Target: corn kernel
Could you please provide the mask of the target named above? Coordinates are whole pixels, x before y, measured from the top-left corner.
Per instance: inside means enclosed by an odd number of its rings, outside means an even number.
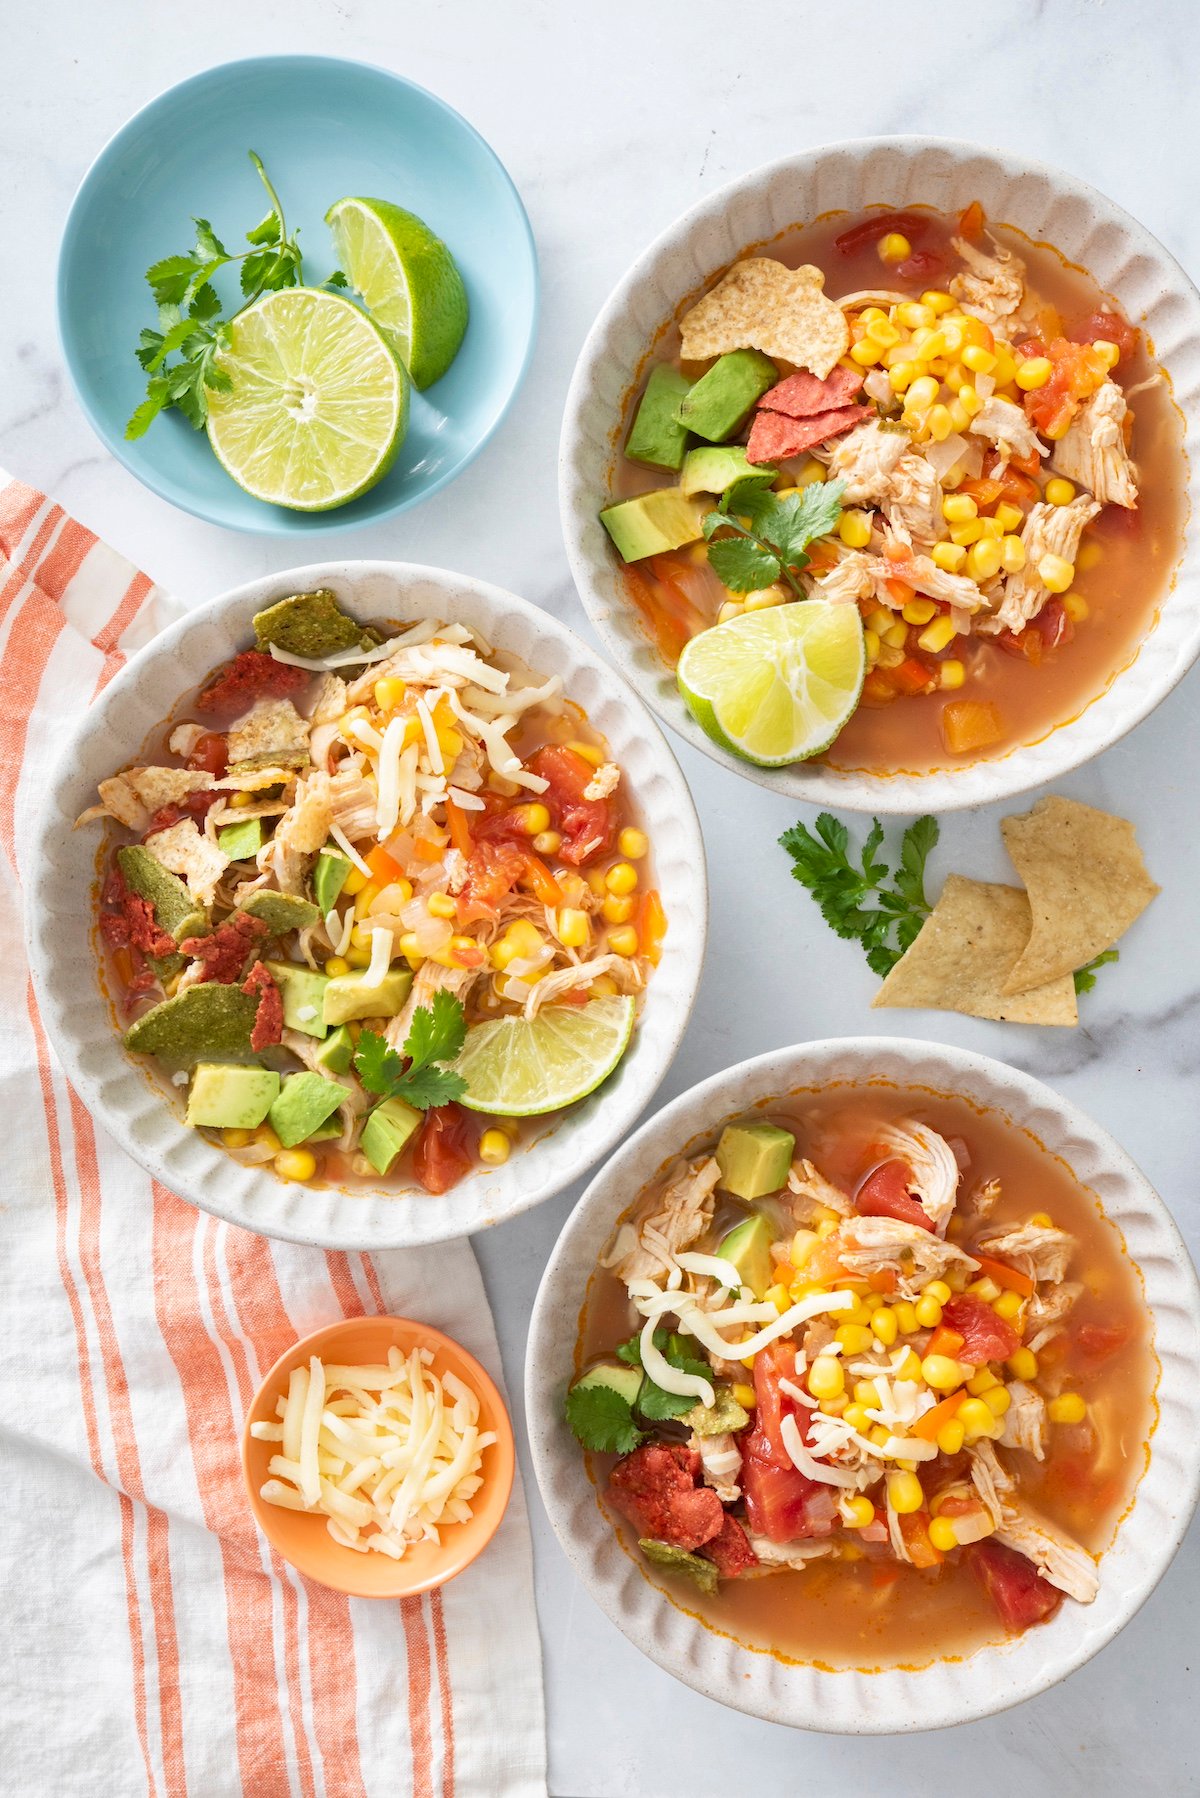
[[[913,625],[926,624],[937,615],[937,608],[933,601],[923,597],[918,597],[905,604],[902,609],[901,615],[905,621]]]
[[[624,957],[632,957],[638,954],[639,942],[636,929],[631,926],[625,926],[608,932],[608,947],[611,952]]]
[[[867,1433],[868,1439],[877,1446],[882,1446],[890,1440],[890,1432],[886,1426],[875,1423]]]
[[[935,321],[935,313],[930,307],[915,301],[904,301],[897,306],[893,315],[895,323],[910,330],[932,327]]]
[[[866,326],[866,337],[883,348],[891,348],[899,344],[901,339],[901,331],[881,313],[878,317],[871,318]]]
[[[608,895],[602,903],[601,911],[605,922],[611,924],[626,924],[633,918],[637,900],[631,897]]]
[[[870,540],[871,526],[869,514],[856,510],[845,510],[841,515],[838,525],[838,535],[843,544],[851,548],[864,548]]]
[[[968,494],[951,494],[943,500],[942,509],[944,517],[951,523],[964,523],[978,516],[978,508],[976,500]]]
[[[936,1328],[942,1321],[942,1304],[927,1289],[914,1306],[918,1323],[923,1328]]]
[[[364,918],[368,916],[372,904],[382,890],[380,885],[374,881],[369,881],[363,885],[355,897],[354,911],[356,918]]]
[[[912,246],[907,237],[897,232],[889,232],[879,240],[877,247],[879,258],[886,263],[897,264],[906,260],[912,253]]]
[[[868,663],[873,665],[879,659],[880,641],[877,633],[867,627],[864,631],[864,646]]]
[[[590,925],[586,912],[573,908],[561,908],[557,915],[557,931],[559,940],[564,946],[574,948],[583,947],[590,939]]]
[[[883,353],[883,346],[865,336],[851,347],[849,354],[852,361],[860,367],[870,367],[878,363]]]
[[[244,809],[253,803],[256,795],[252,793],[239,791],[234,793],[230,796],[229,803],[233,809]]]
[[[316,1158],[311,1151],[299,1147],[288,1150],[282,1150],[274,1156],[272,1163],[273,1168],[278,1177],[288,1182],[304,1182],[310,1180],[316,1172]]]
[[[928,290],[921,295],[921,303],[936,315],[948,313],[954,310],[955,302],[952,296],[944,290]]]
[[[1028,1222],[1041,1228],[1054,1228],[1052,1216],[1044,1211],[1039,1211],[1030,1215]]]
[[[919,1480],[913,1472],[898,1471],[887,1474],[887,1495],[890,1508],[899,1514],[911,1514],[920,1510],[924,1503],[924,1493]]]
[[[743,607],[740,602],[729,600],[722,603],[718,609],[716,621],[719,625],[743,615]]]
[[[959,690],[965,683],[965,666],[962,661],[952,658],[944,661],[938,666],[939,687],[944,690]]]
[[[951,318],[943,317],[940,326],[940,331],[947,355],[953,357],[961,355],[966,343],[966,337],[961,325]]]
[[[1069,592],[1064,597],[1063,603],[1066,614],[1074,623],[1080,623],[1088,617],[1090,609],[1086,600],[1079,594]]]
[[[1000,1417],[1004,1415],[1011,1406],[1011,1396],[1006,1387],[998,1383],[983,1394],[983,1400],[995,1416]]]
[[[873,1339],[870,1329],[858,1324],[843,1324],[838,1327],[835,1333],[835,1339],[849,1356],[865,1353],[872,1345]]]
[[[871,1420],[866,1407],[856,1402],[848,1404],[842,1414],[844,1419],[850,1426],[861,1434],[865,1434],[871,1429]]]
[[[240,1149],[246,1146],[253,1140],[254,1133],[251,1129],[228,1127],[221,1130],[222,1145],[232,1150]]]
[[[1000,1384],[996,1375],[987,1367],[981,1367],[967,1382],[968,1391],[973,1396],[981,1396],[988,1390]]]
[[[997,389],[1005,388],[1013,383],[1016,370],[1016,362],[1009,345],[1000,343],[995,346],[997,359],[992,373]]]
[[[609,868],[605,876],[605,885],[609,893],[616,896],[627,896],[634,892],[638,884],[638,872],[632,864],[627,862],[619,862]]]
[[[755,1409],[757,1401],[754,1387],[746,1383],[737,1382],[732,1387],[732,1394],[736,1401],[746,1410]]]
[[[967,1286],[966,1290],[984,1299],[990,1304],[999,1296],[1001,1289],[991,1278],[986,1276],[972,1282]]]
[[[926,367],[931,375],[936,374],[940,380],[941,370],[933,365],[940,363],[944,356],[946,347],[943,335],[939,330],[917,331],[912,340],[915,358]]]
[[[993,1308],[997,1315],[1005,1321],[1012,1321],[1018,1317],[1022,1309],[1023,1303],[1021,1295],[1013,1291],[1004,1291],[994,1303]]]
[[[909,387],[906,396],[906,408],[919,412],[933,406],[937,399],[940,383],[930,375],[921,375]]]
[[[973,413],[956,397],[948,406],[953,430],[960,433],[967,430]]]
[[[966,558],[965,548],[951,542],[943,542],[935,543],[931,552],[931,558],[938,567],[950,573],[958,573]]]
[[[907,1347],[897,1362],[894,1371],[894,1378],[906,1381],[919,1381],[922,1377],[921,1362],[920,1358],[911,1347]]]
[[[941,1305],[948,1304],[953,1295],[951,1287],[942,1280],[935,1280],[926,1284],[922,1289],[922,1297],[929,1297],[934,1299]]]
[[[433,892],[426,898],[426,905],[430,915],[442,919],[450,919],[456,916],[456,901],[448,894],[441,892]]]
[[[956,1418],[952,1418],[937,1431],[936,1442],[940,1452],[949,1455],[955,1455],[962,1449],[965,1437],[964,1427]]]
[[[1040,580],[1051,592],[1057,594],[1066,592],[1073,582],[1075,572],[1074,565],[1052,552],[1048,552],[1039,560],[1037,572]]]
[[[949,646],[956,634],[955,625],[949,612],[936,615],[918,637],[918,645],[928,653],[937,654]]]
[[[990,521],[981,517],[951,526],[950,536],[953,543],[962,546],[969,546],[989,535],[986,526]]]
[[[941,1553],[948,1553],[959,1545],[953,1522],[949,1517],[937,1516],[931,1520],[928,1531],[930,1544]]]
[[[413,968],[419,967],[425,958],[417,936],[414,932],[407,932],[401,935],[398,945],[400,952]],[[508,959],[512,959],[512,952],[507,953],[506,961],[502,962],[497,958],[504,945],[500,943],[493,946],[491,953],[494,964],[501,967],[505,965]]]
[[[920,366],[913,360],[907,358],[893,363],[888,369],[888,379],[893,392],[904,393],[921,374]]]
[[[913,1303],[906,1301],[898,1301],[892,1308],[900,1334],[912,1334],[920,1328]]]
[[[605,751],[600,747],[594,744],[577,740],[570,740],[566,746],[592,766],[598,768],[605,762]]]
[[[868,1408],[878,1408],[880,1401],[880,1394],[873,1380],[867,1379],[855,1382],[853,1394],[856,1403]]]
[[[999,572],[1002,562],[1001,543],[992,537],[988,537],[972,545],[968,553],[967,562],[967,572],[970,577],[978,582],[986,581]]]
[[[478,1151],[480,1160],[487,1166],[501,1166],[508,1160],[511,1149],[510,1139],[501,1128],[489,1128],[483,1132],[479,1140]]]
[[[827,471],[821,463],[814,458],[807,463],[802,471],[796,478],[796,487],[797,491],[814,484],[821,484],[827,479]]]
[[[930,409],[927,422],[930,435],[935,442],[943,441],[952,433],[954,426],[950,411],[945,405],[935,404]]]
[[[890,1346],[895,1342],[898,1331],[898,1324],[894,1311],[887,1308],[880,1308],[873,1314],[870,1326],[875,1337],[885,1346]]]
[[[986,375],[992,373],[998,361],[995,354],[976,344],[970,344],[962,352],[961,359],[964,365],[974,373]]]
[[[1064,477],[1054,477],[1046,482],[1042,497],[1046,503],[1059,507],[1068,505],[1075,498],[1076,490],[1074,484]]]
[[[370,881],[370,876],[364,873],[356,867],[352,866],[343,884],[342,891],[349,896],[358,896]]]
[[[896,619],[882,634],[882,643],[889,648],[901,649],[907,644],[907,627],[902,619]]]
[[[743,602],[743,611],[750,612],[775,607],[786,602],[789,597],[777,583],[766,588],[750,593]]]
[[[820,1400],[818,1408],[822,1414],[839,1417],[843,1416],[848,1404],[847,1397],[843,1394],[830,1399]]]
[[[982,1398],[971,1397],[965,1400],[956,1413],[956,1419],[963,1428],[966,1440],[971,1440],[980,1436],[991,1435],[995,1432],[996,1420],[990,1408]]]
[[[1002,527],[997,519],[993,516],[983,516],[980,520],[983,530],[983,536],[999,542],[1004,534]]]
[[[1100,355],[1109,370],[1120,360],[1120,351],[1117,345],[1109,340],[1098,339],[1093,342],[1092,349]]]
[[[328,976],[334,978],[343,976],[350,971],[350,966],[343,956],[332,956],[324,963],[323,972]]]
[[[1017,573],[1024,567],[1026,560],[1025,546],[1019,537],[1014,535],[1006,535],[1000,540],[1001,565],[1006,573]]]
[[[971,386],[965,383],[958,386],[956,397],[957,403],[969,421],[981,411],[983,403],[975,389]]]
[[[921,1365],[922,1374],[927,1384],[937,1390],[947,1392],[954,1390],[963,1383],[962,1369],[957,1361],[948,1356],[935,1354],[925,1356]]]
[[[406,695],[407,690],[406,683],[398,677],[382,677],[374,683],[374,696],[376,704],[381,711],[391,711],[400,706]]]
[[[1022,525],[1024,516],[1020,508],[1009,502],[1002,501],[995,506],[992,515],[999,524],[1003,535],[1018,530]]]
[[[648,854],[649,841],[645,833],[635,827],[627,827],[622,830],[618,839],[618,847],[621,855],[630,861],[636,861],[644,858]]]
[[[1015,370],[1016,385],[1024,391],[1034,391],[1046,385],[1053,372],[1053,365],[1047,357],[1031,357],[1023,361]]]
[[[791,1307],[792,1301],[788,1288],[781,1283],[777,1282],[769,1287],[764,1295],[765,1302],[772,1304],[780,1315]],[[815,1396],[832,1396],[832,1394],[815,1394]]]
[[[884,1296],[880,1293],[872,1291],[868,1291],[863,1300],[868,1313],[873,1313],[884,1306],[885,1302]]]
[[[1036,1355],[1028,1347],[1021,1347],[1016,1350],[1012,1356],[1008,1358],[1007,1365],[1011,1371],[1017,1378],[1027,1382],[1036,1378],[1039,1364]]]
[[[835,1356],[818,1355],[812,1363],[808,1373],[808,1385],[810,1393],[818,1399],[832,1399],[844,1392],[844,1373],[840,1360]]]
[[[1066,1392],[1050,1400],[1047,1407],[1049,1417],[1052,1422],[1060,1424],[1075,1424],[1084,1421],[1087,1414],[1087,1406],[1081,1395],[1073,1392]]]
[[[875,1508],[871,1500],[864,1495],[859,1494],[842,1498],[839,1503],[839,1509],[844,1523],[851,1528],[865,1528],[874,1520]]]
[[[836,1233],[838,1226],[837,1220],[824,1220],[818,1224],[816,1232],[818,1238],[824,1240]]]
[[[346,951],[345,957],[351,969],[368,967],[371,959],[371,949],[357,944],[352,944]]]
[[[532,840],[532,847],[539,856],[548,857],[556,855],[561,848],[562,842],[562,835],[553,829],[538,833]]]

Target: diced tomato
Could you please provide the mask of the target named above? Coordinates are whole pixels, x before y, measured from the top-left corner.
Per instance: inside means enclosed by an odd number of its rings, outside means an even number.
[[[457,918],[461,927],[482,919],[493,919],[496,915],[499,902],[511,892],[525,872],[526,854],[514,842],[485,840],[476,844],[470,853],[464,883],[457,897]]]
[[[1128,1344],[1130,1330],[1124,1326],[1107,1326],[1084,1322],[1071,1333],[1069,1359],[1070,1364],[1081,1371],[1091,1371],[1110,1359]]]
[[[991,1538],[970,1546],[965,1552],[973,1570],[1005,1625],[1011,1629],[1022,1630],[1048,1619],[1056,1612],[1064,1594],[1045,1580],[1031,1561],[1013,1549]]]
[[[1040,496],[1036,483],[1027,476],[1014,469],[1006,458],[1003,468],[997,451],[990,449],[984,453],[982,468],[982,481],[991,486],[998,484],[1000,491],[990,503],[994,505],[997,499],[1005,499],[1017,505],[1036,502]],[[963,481],[962,491],[971,491],[970,482]],[[981,510],[984,502],[979,500]]]
[[[278,661],[268,653],[248,649],[236,656],[220,670],[198,696],[195,709],[204,715],[224,713],[232,717],[248,708],[258,699],[264,697],[285,697],[301,690],[312,679],[309,671]]]
[[[211,773],[216,778],[223,777],[227,768],[227,742],[223,733],[207,732],[198,738],[184,765],[189,769]]]
[[[664,555],[647,559],[649,563],[626,567],[623,571],[628,591],[664,657],[673,665],[689,640],[712,623],[714,586],[709,585],[707,592],[692,591],[688,576],[703,575],[703,570],[674,555]]]
[[[1067,334],[1072,341],[1086,343],[1108,341],[1116,345],[1123,360],[1137,348],[1140,332],[1119,316],[1099,309],[1071,327]]]
[[[249,1045],[255,1053],[282,1041],[283,1021],[282,996],[273,977],[261,960],[255,960],[240,990],[244,994],[257,998],[257,1009]]]
[[[209,809],[226,796],[222,792],[211,789],[201,789],[188,794],[180,802],[170,802],[154,813],[143,836],[143,841],[186,818],[190,818],[202,827]]]
[[[699,1454],[680,1443],[650,1442],[621,1459],[610,1474],[608,1489],[613,1504],[633,1523],[639,1535],[665,1542],[690,1552],[708,1544],[722,1544],[711,1558],[715,1559],[728,1548],[731,1564],[736,1553],[725,1534],[726,1516],[715,1492],[699,1483]],[[746,1542],[742,1557],[747,1553],[754,1557]]]
[[[974,200],[961,212],[959,220],[959,234],[969,242],[977,242],[982,235],[985,223],[984,209],[978,200]]]
[[[721,1577],[726,1578],[738,1577],[759,1564],[758,1557],[749,1542],[744,1529],[735,1517],[727,1513],[719,1532],[702,1546],[700,1552],[705,1558],[713,1561]]]
[[[931,220],[921,214],[900,211],[896,212],[874,214],[835,238],[835,247],[842,255],[850,255],[892,233],[905,236],[915,244],[927,230]]]
[[[536,752],[527,763],[530,771],[549,782],[547,789],[541,796],[563,838],[559,853],[564,861],[579,867],[611,847],[615,829],[614,807],[610,799],[586,799],[585,792],[597,772],[589,762],[565,745],[547,745]]]
[[[901,279],[929,283],[940,278],[945,272],[947,265],[946,253],[942,250],[923,248],[917,250],[898,265],[897,272]]]
[[[428,1110],[413,1152],[413,1173],[420,1183],[430,1193],[441,1194],[453,1187],[474,1164],[473,1129],[466,1112],[454,1102],[444,1106]]]
[[[779,1388],[780,1378],[794,1378],[795,1348],[778,1341],[761,1352],[755,1360],[754,1379],[757,1404],[753,1428],[742,1438],[743,1462],[741,1476],[750,1530],[778,1543],[831,1533],[836,1521],[836,1507],[831,1488],[798,1472],[782,1443],[781,1424],[785,1416],[795,1417],[803,1440],[807,1438],[808,1412]]]
[[[883,1217],[905,1222],[932,1231],[934,1226],[920,1203],[910,1192],[911,1172],[903,1162],[894,1159],[886,1161],[872,1171],[863,1182],[855,1196],[855,1207],[860,1215],[868,1217]]]
[[[1060,432],[1075,414],[1081,402],[1089,397],[1107,379],[1108,369],[1101,356],[1088,344],[1073,343],[1062,337],[1055,337],[1045,344],[1043,352],[1053,363],[1053,372],[1044,386],[1025,395],[1025,411],[1037,430],[1051,433]]]
[[[1020,1345],[1020,1337],[1010,1323],[998,1316],[990,1304],[975,1294],[964,1293],[954,1296],[943,1308],[942,1325],[960,1334],[963,1338],[962,1359],[977,1366],[993,1360],[1002,1362],[1014,1353]]]
[[[918,1568],[931,1568],[944,1562],[944,1554],[934,1546],[929,1534],[929,1513],[923,1510],[913,1513],[898,1513],[898,1527],[911,1563]]]

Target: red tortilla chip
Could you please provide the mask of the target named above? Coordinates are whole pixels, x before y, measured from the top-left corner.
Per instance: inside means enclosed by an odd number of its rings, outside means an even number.
[[[854,400],[863,385],[864,374],[837,365],[823,382],[805,369],[790,375],[767,392],[759,403],[761,408],[797,419],[810,418],[827,411],[844,407]]]
[[[874,414],[871,407],[860,405],[848,405],[821,413],[813,417],[795,418],[774,411],[760,411],[756,414],[746,450],[747,461],[752,464],[772,463],[794,457],[846,431]]]

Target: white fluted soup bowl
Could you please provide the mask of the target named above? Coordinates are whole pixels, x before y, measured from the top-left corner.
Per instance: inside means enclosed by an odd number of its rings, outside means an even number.
[[[1188,275],[1149,231],[1097,190],[1063,171],[1005,152],[957,140],[904,136],[854,140],[779,159],[735,180],[705,198],[662,233],[634,263],[603,306],[582,348],[568,393],[559,447],[560,515],[572,573],[586,609],[620,668],[658,716],[697,749],[759,784],[809,803],[893,814],[971,807],[1007,798],[1052,780],[1098,755],[1145,718],[1175,686],[1200,654],[1200,572],[1197,567],[1196,520],[1200,483],[1200,298]],[[623,586],[620,565],[597,515],[611,499],[627,400],[664,328],[681,315],[732,261],[829,212],[927,205],[952,214],[978,199],[990,220],[1013,226],[1081,267],[1147,332],[1184,420],[1185,466],[1179,471],[1189,513],[1175,578],[1136,657],[1083,710],[1039,740],[992,759],[920,773],[839,770],[817,760],[775,769],[760,768],[715,745],[687,711],[671,669],[645,634]]]
[[[269,1236],[336,1249],[406,1247],[462,1236],[506,1219],[549,1198],[595,1163],[629,1129],[665,1075],[684,1032],[700,978],[708,915],[704,849],[691,795],[664,737],[635,696],[599,657],[559,621],[512,594],[468,576],[416,564],[348,560],[290,569],[239,587],[188,614],[139,652],[83,715],[50,780],[40,825],[41,860],[29,891],[27,925],[31,964],[48,1033],[74,1087],[98,1122],[157,1179],[195,1205],[225,1220]],[[632,1043],[612,1077],[500,1168],[479,1167],[443,1196],[410,1189],[313,1187],[282,1182],[268,1169],[247,1167],[183,1124],[183,1095],[122,1046],[119,1023],[104,992],[96,946],[97,831],[71,827],[94,800],[98,781],[134,762],[185,694],[252,640],[252,614],[289,593],[331,587],[342,606],[364,621],[386,617],[462,622],[542,675],[561,675],[565,695],[583,708],[621,766],[648,835],[668,926],[660,964],[648,985]]]
[[[1088,1661],[1125,1626],[1158,1583],[1178,1548],[1200,1495],[1200,1402],[1195,1375],[1200,1348],[1200,1290],[1190,1258],[1168,1210],[1128,1156],[1100,1126],[1041,1082],[980,1054],[909,1039],[858,1037],[811,1042],[744,1061],[685,1092],[641,1126],[595,1176],[555,1245],[534,1305],[526,1365],[527,1417],[536,1476],[557,1539],[593,1599],[632,1642],[662,1668],[709,1697],[772,1722],[827,1732],[865,1734],[945,1727],[999,1712],[1050,1687]],[[1100,1591],[1092,1605],[1064,1604],[1052,1620],[1005,1642],[915,1668],[862,1671],[778,1659],[703,1624],[651,1582],[604,1510],[564,1415],[589,1281],[619,1218],[672,1158],[713,1140],[724,1124],[800,1089],[873,1081],[955,1095],[1004,1118],[1062,1160],[1119,1231],[1140,1273],[1151,1321],[1157,1380],[1146,1468],[1100,1566]]]

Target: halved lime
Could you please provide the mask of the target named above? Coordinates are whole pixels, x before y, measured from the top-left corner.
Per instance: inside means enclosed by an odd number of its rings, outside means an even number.
[[[418,216],[384,200],[351,197],[338,201],[326,214],[344,274],[385,334],[419,389],[425,389],[445,374],[460,347],[467,328],[469,307],[464,282],[449,249]]]
[[[548,1005],[533,1018],[507,1017],[472,1026],[454,1068],[469,1085],[460,1102],[469,1108],[501,1116],[533,1116],[560,1109],[587,1096],[612,1072],[626,1049],[633,1029],[635,1006],[631,996],[609,995],[593,999],[586,1006]]]
[[[855,710],[865,674],[865,648],[860,614],[854,606],[812,599],[748,613],[704,631],[688,642],[677,665],[679,691],[699,725],[714,742],[747,760],[764,767],[780,766],[813,756],[829,746]]]
[[[237,484],[256,498],[301,511],[322,511],[346,503],[377,483],[394,461],[408,426],[409,378],[376,325],[350,299],[318,290],[295,288],[269,293],[231,320],[229,346],[220,352],[219,365],[231,380],[228,391],[209,388],[208,438],[216,456]]]

